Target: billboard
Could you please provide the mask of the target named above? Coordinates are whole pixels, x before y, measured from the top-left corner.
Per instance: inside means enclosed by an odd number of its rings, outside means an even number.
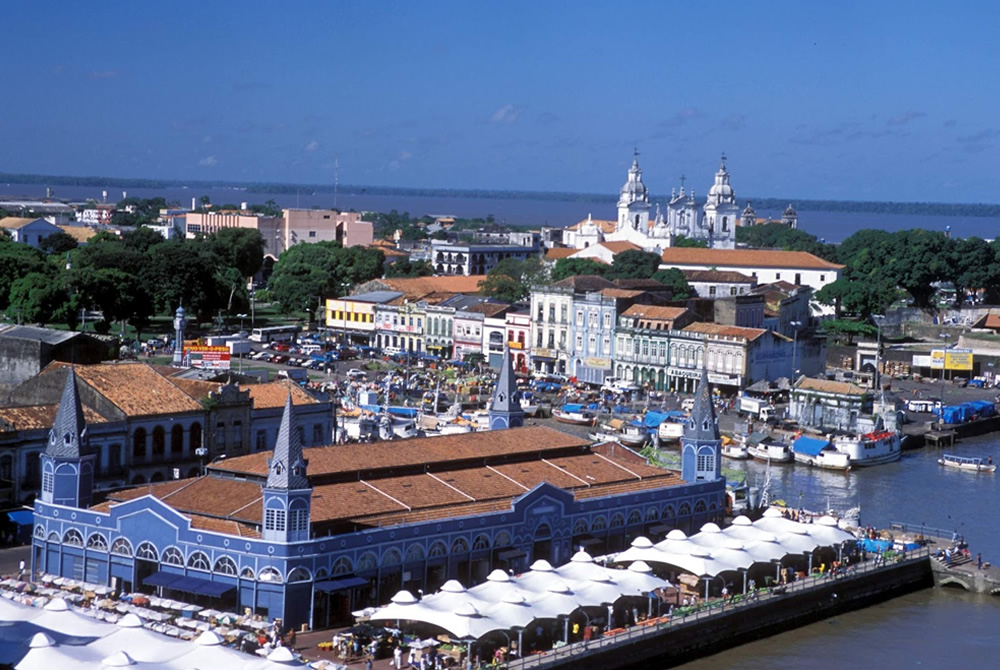
[[[231,354],[228,346],[186,346],[184,352],[184,362],[191,367],[228,370],[230,369]]]
[[[929,367],[934,370],[948,370],[969,371],[973,371],[973,349],[959,348],[942,350],[932,350],[930,357],[930,363]]]

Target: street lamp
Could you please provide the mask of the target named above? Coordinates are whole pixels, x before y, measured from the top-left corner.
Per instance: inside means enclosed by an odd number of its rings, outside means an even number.
[[[208,454],[208,450],[204,446],[200,446],[195,449],[194,453],[200,459],[201,463],[201,473],[204,477],[205,471],[205,460]]]
[[[793,349],[792,372],[793,376],[792,383],[794,384],[797,380],[798,375],[797,364],[797,336],[799,328],[803,325],[801,321],[793,320],[788,324],[793,327]]]
[[[875,361],[875,369],[873,377],[875,383],[874,387],[877,391],[881,389],[880,380],[880,365],[881,343],[881,324],[880,322],[885,316],[877,314],[872,314],[872,319],[877,329],[877,343]]]

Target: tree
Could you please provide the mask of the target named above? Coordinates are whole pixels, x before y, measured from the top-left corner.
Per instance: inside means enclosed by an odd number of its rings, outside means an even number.
[[[682,271],[675,267],[673,267],[655,272],[651,278],[672,289],[674,299],[681,300],[694,297],[696,294],[693,288],[691,287]]]
[[[39,250],[24,244],[14,242],[8,238],[0,239],[0,309],[6,309],[10,303],[10,294],[13,284],[19,279],[33,272],[44,274],[52,273],[52,268],[46,261],[44,254]]]
[[[513,258],[507,258],[500,261],[494,268],[489,271],[488,275],[506,276],[512,278],[529,287],[535,285],[543,283],[548,279],[546,268],[538,258],[532,257],[521,260]]]
[[[60,282],[53,281],[52,277],[38,272],[31,272],[13,282],[10,292],[10,309],[16,311],[21,320],[31,323],[37,323],[43,326],[51,321],[54,314],[66,300],[66,291]]]
[[[604,276],[609,273],[611,266],[601,262],[588,258],[573,258],[562,258],[557,260],[551,274],[551,281],[559,281],[571,276],[584,275],[591,275]]]
[[[408,257],[387,265],[385,277],[389,278],[402,277],[413,277],[434,276],[434,270],[429,261],[411,261]]]
[[[764,248],[779,249],[791,251],[805,251],[826,259],[832,260],[838,252],[836,247],[822,242],[815,236],[804,231],[790,228],[778,221],[766,224],[749,226],[737,226],[736,231],[736,241],[752,248]]]
[[[868,337],[874,337],[877,333],[877,328],[866,322],[841,319],[823,321],[821,327],[825,332],[847,335],[848,345],[853,344],[853,340],[856,335],[862,335]]]
[[[269,287],[273,297],[285,313],[313,307],[319,298],[338,297],[347,293],[353,285],[365,282],[382,276],[384,265],[384,255],[380,250],[363,247],[343,248],[338,242],[326,241],[313,244],[295,245],[282,253],[270,278]]]
[[[524,284],[517,279],[507,275],[491,273],[480,284],[480,294],[508,303],[514,303],[525,299],[530,293],[528,286]]]
[[[64,254],[78,247],[78,244],[74,237],[63,231],[59,231],[43,238],[39,242],[39,248],[47,254],[52,255]]]
[[[960,305],[964,302],[967,292],[985,289],[990,298],[996,298],[996,289],[1000,273],[996,267],[997,257],[993,247],[983,239],[976,237],[955,240],[953,243],[949,277],[956,289],[956,302]]]
[[[218,258],[201,242],[176,239],[151,247],[142,275],[143,286],[150,287],[156,311],[170,313],[180,304],[200,322],[211,320],[227,303],[216,276],[219,265]]]
[[[652,277],[657,271],[662,260],[659,254],[632,249],[619,253],[615,255],[613,264],[606,276],[610,279],[643,279]]]
[[[885,280],[855,281],[842,277],[836,281],[821,288],[814,296],[818,302],[835,307],[836,315],[845,314],[852,314],[864,319],[884,311],[897,299],[899,292],[895,285],[887,283]]]
[[[673,241],[672,246],[682,248],[708,248],[708,243],[704,240],[689,238],[683,235],[678,235]]]
[[[121,237],[122,243],[125,247],[145,254],[153,247],[166,241],[164,237],[154,230],[144,225],[139,225],[133,230],[124,232]]]

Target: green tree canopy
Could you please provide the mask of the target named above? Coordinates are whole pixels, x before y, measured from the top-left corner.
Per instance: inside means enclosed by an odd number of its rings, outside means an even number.
[[[6,309],[10,303],[10,293],[14,282],[30,273],[39,273],[47,275],[55,269],[47,263],[44,255],[41,251],[25,244],[14,242],[8,238],[0,238],[0,309]]]
[[[688,238],[683,235],[679,235],[672,241],[672,246],[683,248],[707,248],[708,245],[707,241],[698,239]]]
[[[551,274],[551,280],[555,282],[572,276],[583,275],[591,275],[604,276],[609,273],[611,266],[589,258],[562,258],[557,260]]]
[[[64,254],[78,247],[78,243],[74,237],[63,231],[60,231],[47,236],[39,241],[39,248],[45,253],[51,255],[57,255]]]
[[[67,296],[64,287],[50,276],[39,272],[31,272],[13,282],[10,291],[10,301],[9,310],[16,313],[21,320],[31,323],[37,323],[43,326],[51,322],[53,316],[66,300]]]
[[[692,288],[681,270],[675,267],[671,267],[663,270],[659,270],[653,274],[651,278],[670,288],[673,293],[673,299],[682,300],[696,296],[694,289]]]
[[[434,270],[429,261],[412,261],[406,257],[388,265],[385,274],[386,278],[403,277],[413,277],[434,276]]]
[[[604,275],[610,279],[642,279],[651,278],[658,270],[662,260],[660,254],[638,250],[627,250],[615,255],[614,260],[609,272]]]
[[[259,271],[263,263],[265,246],[263,238],[258,230],[243,228],[224,228],[208,236],[206,242],[211,250],[225,266],[236,269],[242,277],[247,278],[251,277]]]
[[[806,251],[824,259],[833,260],[837,253],[836,247],[822,242],[815,236],[804,231],[790,228],[779,221],[765,224],[749,226],[737,226],[736,231],[736,241],[752,248],[759,248],[778,249],[792,251]]]
[[[385,255],[379,250],[362,247],[343,248],[338,242],[326,241],[313,244],[300,244],[292,247],[281,254],[269,283],[271,294],[284,312],[312,309],[320,298],[338,297],[347,293],[352,286],[382,276]]]
[[[516,278],[507,275],[490,272],[480,285],[480,294],[510,303],[514,303],[524,299],[531,293],[529,287]]]

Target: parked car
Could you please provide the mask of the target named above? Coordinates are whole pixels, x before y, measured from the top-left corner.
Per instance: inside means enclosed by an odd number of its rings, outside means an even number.
[[[364,378],[367,376],[365,371],[356,368],[348,370],[347,374],[348,378],[352,380],[356,380]]]

